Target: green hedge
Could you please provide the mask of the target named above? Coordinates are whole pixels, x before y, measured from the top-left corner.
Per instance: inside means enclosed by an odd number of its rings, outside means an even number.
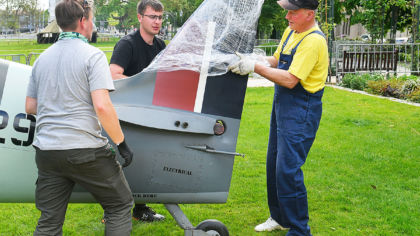
[[[412,61],[412,56],[410,52],[411,48],[412,47],[407,47],[406,50],[407,53],[400,52],[398,58],[399,56],[399,62],[404,62],[411,63]],[[418,61],[420,54],[419,50],[420,49],[416,48],[415,49],[414,57],[415,61]]]
[[[373,94],[385,96],[393,97],[401,99],[406,99],[411,101],[420,103],[420,80],[417,76],[411,75],[405,75],[398,77],[387,78],[380,74],[346,74],[342,80],[339,85],[345,87],[357,90],[361,90]]]

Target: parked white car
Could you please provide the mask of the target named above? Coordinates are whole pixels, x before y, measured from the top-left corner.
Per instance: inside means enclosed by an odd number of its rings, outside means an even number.
[[[363,40],[361,41],[370,41],[371,39],[370,35],[368,34],[363,34],[359,37]]]
[[[395,41],[396,44],[401,44],[409,42],[408,41],[408,37],[398,37],[400,38],[396,38]]]

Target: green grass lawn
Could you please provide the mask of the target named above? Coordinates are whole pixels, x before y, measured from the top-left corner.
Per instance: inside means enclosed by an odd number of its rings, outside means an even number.
[[[53,44],[40,44],[36,43],[36,40],[10,40],[0,39],[0,54],[5,54],[20,53],[27,54],[31,52],[41,52]],[[119,39],[117,38],[111,38],[107,41],[98,41],[98,43],[92,43],[90,44],[94,46],[100,48],[104,50],[112,50],[115,44]]]
[[[310,224],[313,235],[420,235],[420,137],[420,107],[417,107],[327,87],[324,96],[324,111],[317,137],[304,168],[305,177],[308,193]],[[273,88],[249,88],[247,92],[237,148],[238,152],[247,154],[245,158],[236,157],[229,197],[226,204],[180,205],[194,226],[205,219],[218,219],[227,225],[231,235],[285,235],[285,232],[255,233],[253,229],[255,225],[264,221],[269,215],[266,201],[265,178],[265,155],[268,137],[268,131]],[[0,204],[0,235],[31,235],[36,225],[39,213],[33,204]],[[64,227],[64,235],[103,235],[104,226],[100,222],[103,212],[97,204],[70,204]],[[168,218],[162,223],[143,223],[133,222],[133,235],[183,235],[183,232],[162,205],[152,204],[153,208]]]
[[[4,56],[7,55],[22,55],[19,62],[26,65],[25,55],[27,58],[30,54],[34,54],[30,60],[30,65],[32,65],[40,53],[41,53],[50,46],[53,44],[37,44],[35,40],[0,40],[0,58],[8,60],[12,60],[12,56]],[[90,44],[102,50],[105,54],[109,62],[111,58],[113,49],[116,43],[118,42],[119,38],[104,38],[107,40],[103,41],[101,40],[100,35],[97,43],[92,43]],[[167,46],[170,42],[166,40],[165,42]]]
[[[11,57],[4,57],[4,55],[20,54],[24,54],[25,56],[29,56],[29,54],[39,54],[53,44],[37,44],[35,40],[0,40],[0,58],[8,60],[12,60]],[[114,46],[119,39],[117,38],[110,38],[109,41],[102,42],[98,40],[98,43],[92,43],[90,44],[104,51],[109,61],[111,57]],[[34,65],[33,64],[38,55],[36,55],[30,60],[30,65]],[[25,60],[23,56],[22,57],[20,63],[25,64]]]

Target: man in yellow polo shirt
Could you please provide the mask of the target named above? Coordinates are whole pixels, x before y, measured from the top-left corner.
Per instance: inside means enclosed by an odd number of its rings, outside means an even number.
[[[289,22],[289,26],[285,31],[277,50],[273,56],[266,58],[271,67],[260,64],[250,57],[238,53],[240,60],[230,65],[229,69],[233,72],[243,75],[254,72],[275,83],[275,89],[271,119],[269,139],[267,154],[267,191],[270,216],[267,221],[255,227],[256,231],[289,230],[287,235],[311,235],[308,223],[309,219],[307,197],[303,174],[301,167],[304,163],[314,140],[320,122],[322,110],[322,97],[328,70],[328,50],[326,41],[315,20],[315,11],[318,6],[318,0],[281,0],[277,3],[288,12],[286,18]]]

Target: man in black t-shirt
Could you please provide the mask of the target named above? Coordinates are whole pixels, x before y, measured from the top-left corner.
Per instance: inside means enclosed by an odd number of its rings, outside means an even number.
[[[144,0],[138,3],[137,9],[138,13],[137,16],[140,23],[140,29],[129,34],[124,37],[115,45],[112,57],[111,56],[110,67],[112,78],[115,80],[131,76],[140,72],[147,67],[158,53],[166,47],[164,41],[156,37],[160,30],[162,25],[163,7],[162,3],[158,0]]]
[[[137,30],[125,36],[115,45],[112,57],[111,56],[110,67],[112,78],[115,80],[128,77],[136,74],[140,72],[149,65],[156,55],[166,47],[164,41],[156,37],[160,30],[162,25],[163,7],[162,3],[158,0],[143,0],[137,4],[137,16],[140,23],[140,28]],[[144,204],[135,204],[133,211],[133,218],[136,220],[145,221],[149,222],[163,220],[164,216],[156,213]]]

